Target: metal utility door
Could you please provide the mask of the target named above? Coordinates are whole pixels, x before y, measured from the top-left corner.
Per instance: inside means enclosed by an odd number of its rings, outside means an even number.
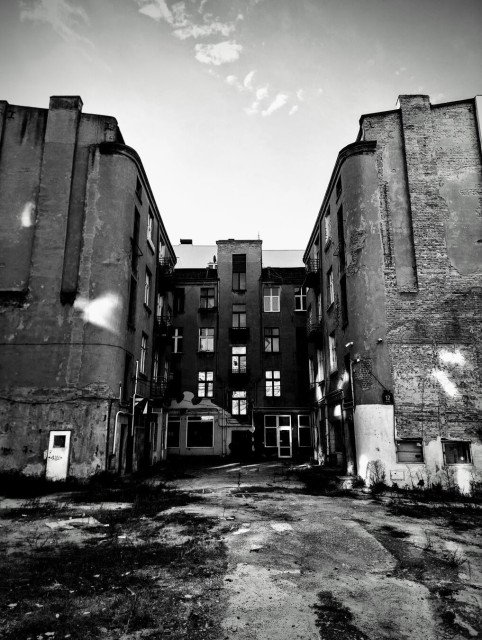
[[[292,458],[292,443],[291,426],[287,427],[278,427],[278,458]]]
[[[69,460],[71,431],[50,431],[49,442],[47,455],[46,474],[46,478],[50,480],[65,480],[67,476]]]

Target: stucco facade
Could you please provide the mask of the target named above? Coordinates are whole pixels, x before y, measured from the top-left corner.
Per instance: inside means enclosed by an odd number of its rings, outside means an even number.
[[[2,356],[0,367],[0,469],[54,477],[84,477],[106,469],[130,470],[155,457],[161,455],[161,439],[154,444],[145,425],[146,417],[132,419],[134,363],[143,357],[143,389],[139,383],[139,395],[152,399],[149,411],[154,407],[151,382],[156,350],[156,289],[161,286],[163,274],[159,272],[161,246],[174,265],[174,256],[137,152],[125,145],[114,117],[83,114],[80,97],[52,96],[48,110],[0,103],[0,253],[3,261],[0,271],[0,336]],[[156,355],[158,371],[164,368],[169,349]],[[157,421],[159,413],[146,416]]]
[[[386,480],[402,485],[457,482],[465,491],[482,467],[481,309],[482,301],[482,179],[479,99],[431,106],[428,96],[400,96],[398,110],[361,116],[358,140],[341,151],[305,254],[311,311],[320,326],[310,354],[318,458],[323,463],[336,465],[370,480],[374,466],[384,471]]]

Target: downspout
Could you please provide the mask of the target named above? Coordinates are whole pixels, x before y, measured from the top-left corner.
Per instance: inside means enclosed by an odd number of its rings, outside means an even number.
[[[138,378],[139,362],[137,359],[136,361],[135,380],[133,396],[132,397],[132,415],[131,436],[134,436],[134,418],[135,408],[136,398],[137,386]]]
[[[116,449],[117,436],[118,424],[118,416],[121,414],[129,416],[133,414],[126,411],[120,410],[116,413],[115,419],[114,440],[113,445],[113,449],[112,454],[115,455]]]
[[[109,452],[110,430],[110,423],[113,400],[114,399],[110,399],[108,404],[107,425],[106,441],[105,450],[105,471],[108,471],[109,461]]]

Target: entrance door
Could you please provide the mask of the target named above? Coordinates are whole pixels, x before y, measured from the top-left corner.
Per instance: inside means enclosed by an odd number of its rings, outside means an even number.
[[[69,461],[71,431],[50,431],[46,469],[46,479],[55,481],[60,480],[66,480]]]
[[[278,458],[292,458],[292,445],[291,430],[291,426],[285,427],[280,426],[278,429]]]

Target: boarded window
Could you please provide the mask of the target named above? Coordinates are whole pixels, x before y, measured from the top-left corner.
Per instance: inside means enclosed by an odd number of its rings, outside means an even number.
[[[415,439],[411,440],[399,440],[396,444],[397,462],[402,463],[423,463],[424,458],[423,453],[423,444],[421,439]]]

